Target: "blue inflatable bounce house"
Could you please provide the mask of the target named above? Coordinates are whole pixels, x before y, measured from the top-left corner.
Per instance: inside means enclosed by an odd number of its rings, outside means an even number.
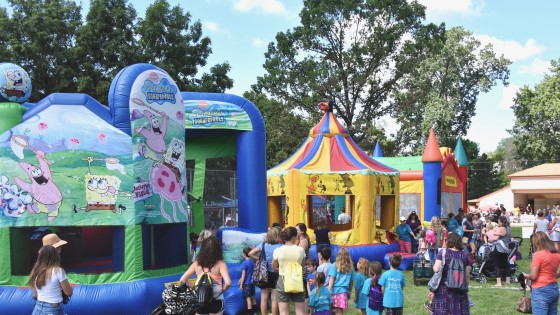
[[[0,222],[0,314],[30,314],[34,306],[31,289],[27,285],[29,273],[36,259],[43,235],[54,232],[69,242],[62,249],[63,265],[74,288],[74,295],[65,309],[69,314],[147,314],[162,302],[161,293],[166,282],[177,281],[188,266],[188,232],[202,221],[197,219],[204,215],[201,205],[194,202],[192,214],[187,204],[186,159],[190,144],[199,148],[199,159],[203,159],[203,143],[209,138],[221,136],[234,141],[237,156],[239,227],[219,230],[218,235],[222,240],[234,287],[225,293],[226,314],[237,314],[245,308],[245,302],[236,284],[239,277],[239,247],[258,245],[267,229],[266,205],[265,129],[261,115],[252,103],[235,95],[181,92],[171,77],[163,70],[148,64],[137,64],[122,69],[111,84],[108,108],[86,94],[55,93],[36,103],[27,103],[32,91],[31,80],[25,70],[11,63],[0,63],[0,206],[2,213]]]

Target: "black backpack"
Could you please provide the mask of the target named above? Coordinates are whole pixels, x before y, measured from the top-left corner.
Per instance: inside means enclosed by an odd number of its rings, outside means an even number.
[[[453,255],[447,264],[448,269],[447,272],[447,278],[445,282],[446,285],[449,289],[464,292],[468,291],[468,287],[467,283],[465,267],[462,258],[465,253],[461,252],[460,258],[455,258]]]
[[[209,305],[213,300],[213,287],[212,280],[207,270],[200,275],[196,281],[195,286],[195,291],[198,298],[198,304],[202,307]]]

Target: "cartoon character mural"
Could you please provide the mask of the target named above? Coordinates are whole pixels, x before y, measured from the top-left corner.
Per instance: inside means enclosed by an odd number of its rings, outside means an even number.
[[[26,71],[15,65],[10,66],[12,67],[7,67],[3,72],[3,76],[4,80],[0,80],[0,95],[4,98],[9,101],[17,102],[23,99],[28,98],[31,92],[31,81]]]
[[[186,198],[185,142],[181,139],[184,139],[184,115],[180,113],[184,110],[181,97],[176,86],[171,84],[166,74],[155,71],[151,71],[141,75],[136,81],[131,94],[130,105],[131,124],[134,131],[133,135],[138,154],[136,161],[135,172],[139,180],[134,187],[142,190],[141,197],[135,197],[137,207],[143,208],[143,213],[150,222],[184,222],[188,217]],[[165,201],[171,203],[172,215],[166,212]],[[161,214],[156,219],[156,213]],[[179,211],[184,217],[178,215]]]
[[[143,111],[144,116],[148,119],[149,127],[139,127],[135,128],[136,132],[145,138],[145,144],[140,144],[138,148],[139,154],[146,158],[148,158],[157,161],[161,160],[166,151],[166,147],[165,138],[167,130],[168,115],[164,112],[157,111],[152,107],[146,104],[142,100],[136,99],[132,99],[132,102],[150,109]],[[155,116],[151,111],[159,115],[161,118]]]
[[[20,189],[17,185],[13,184],[9,184],[9,180],[7,176],[3,175],[2,174],[0,184],[0,207],[4,215],[9,217],[18,218],[31,207],[33,199],[28,192]]]
[[[164,156],[164,164],[174,173],[177,178],[177,182],[182,182],[182,177],[181,175],[185,169],[185,145],[184,141],[182,141],[176,138],[172,138],[171,142],[169,146],[169,150],[167,150]]]
[[[116,169],[125,175],[124,167],[117,158],[98,158],[88,157],[81,159],[88,162],[88,171],[85,177],[85,189],[87,205],[84,207],[78,207],[74,204],[71,209],[76,213],[80,210],[84,210],[87,212],[93,210],[109,210],[117,214],[122,214],[122,211],[126,210],[126,206],[120,204],[116,206],[118,194],[130,199],[134,195],[130,192],[119,191],[121,179],[113,175],[91,174],[91,163],[94,161],[105,161],[107,169]]]
[[[35,201],[28,210],[34,213],[47,213],[49,222],[54,220],[59,214],[59,210],[62,200],[62,194],[59,188],[53,181],[50,168],[50,164],[47,160],[44,152],[40,150],[34,151],[28,144],[27,140],[20,135],[12,135],[10,143],[13,153],[20,159],[24,159],[24,147],[30,150],[34,153],[40,167],[24,162],[19,162],[19,166],[27,175],[30,182],[25,181],[18,176],[14,177],[15,183],[23,190],[29,193]]]

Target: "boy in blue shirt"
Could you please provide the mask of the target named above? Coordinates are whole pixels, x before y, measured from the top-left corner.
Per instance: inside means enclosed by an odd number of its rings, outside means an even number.
[[[396,269],[400,266],[402,260],[402,256],[398,254],[393,254],[390,258],[389,262],[390,264],[390,269],[382,274],[379,280],[379,284],[382,286],[383,296],[383,306],[387,315],[403,315],[404,297],[403,290],[406,285],[406,282],[402,272]]]
[[[311,295],[312,292],[315,288],[315,280],[316,270],[318,263],[316,259],[311,258],[306,261],[306,262],[308,274],[307,276],[306,283],[307,283],[306,288],[308,290],[308,294]]]
[[[254,297],[255,293],[255,288],[252,282],[252,277],[255,265],[253,261],[249,256],[249,252],[252,250],[249,246],[243,249],[243,256],[245,259],[241,265],[242,274],[238,284],[243,293],[244,298],[246,299],[247,307],[247,314],[254,314],[253,309],[253,305],[256,305],[256,301]]]

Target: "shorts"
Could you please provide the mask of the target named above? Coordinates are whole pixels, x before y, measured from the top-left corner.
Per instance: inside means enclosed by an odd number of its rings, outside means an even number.
[[[270,272],[269,270],[268,275],[268,280],[266,285],[259,288],[264,289],[276,289],[277,281],[278,281],[279,273],[277,272]]]
[[[253,297],[255,294],[255,286],[252,284],[244,284],[243,287],[243,297],[247,298],[248,297]]]
[[[298,302],[304,303],[306,298],[305,296],[305,292],[306,290],[304,286],[304,292],[292,293],[285,293],[284,290],[283,278],[281,277],[280,276],[277,282],[276,291],[277,301],[279,302],[290,303],[288,302],[300,303]]]
[[[332,304],[333,308],[344,309],[348,309],[348,293],[344,292],[345,293],[332,294]]]
[[[219,313],[224,311],[224,300],[222,299],[213,299],[211,303],[201,308],[197,311],[197,314],[202,315]]]
[[[398,307],[400,308],[384,308],[385,312],[386,315],[403,315],[403,307]]]

